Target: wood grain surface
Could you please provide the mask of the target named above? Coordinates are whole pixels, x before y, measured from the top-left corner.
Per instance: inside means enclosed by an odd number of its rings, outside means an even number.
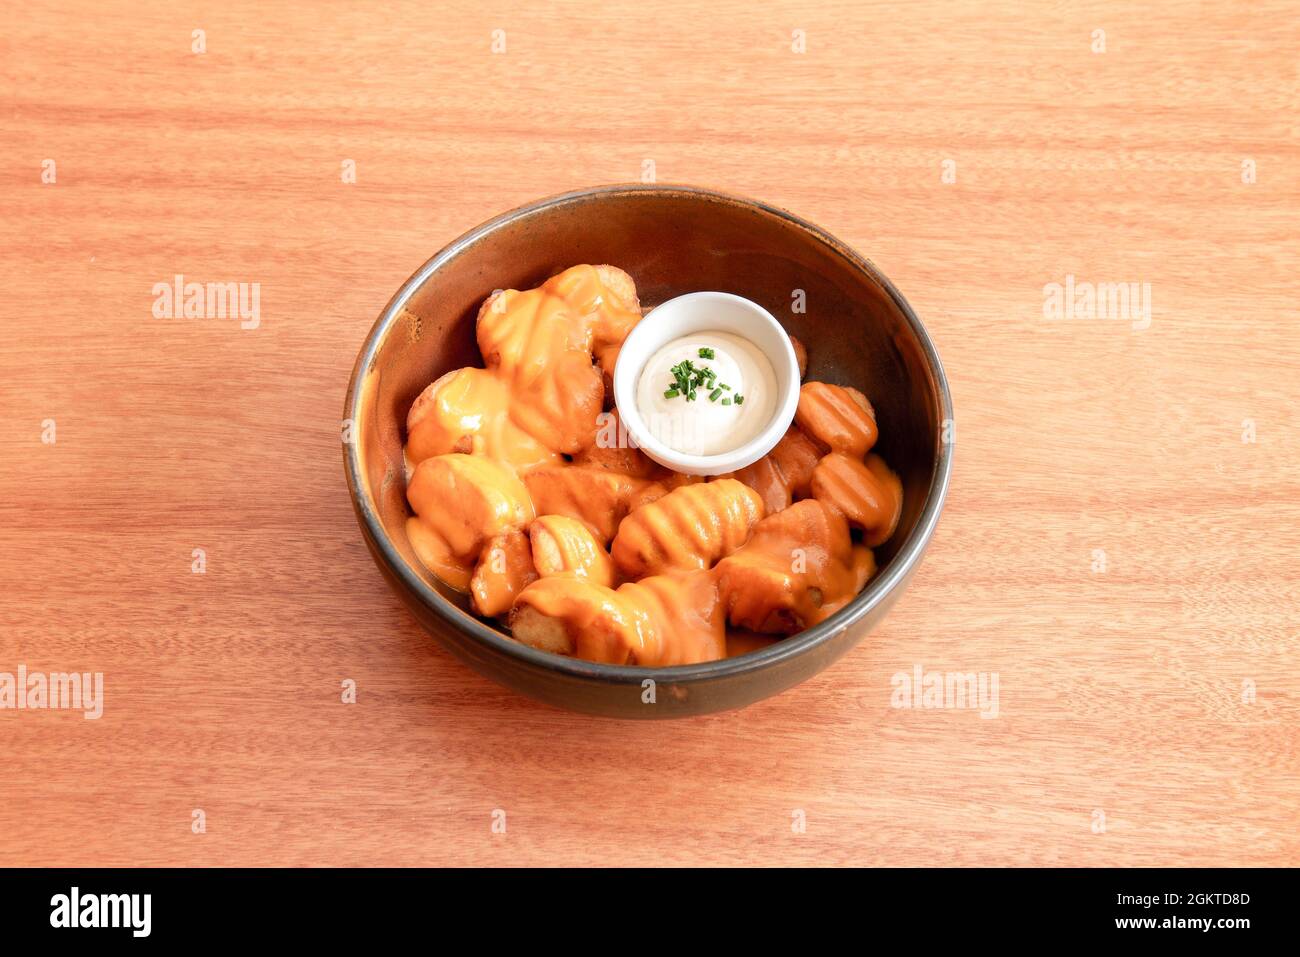
[[[1300,864],[1300,545],[1297,65],[1300,11],[1295,2],[1043,3],[554,3],[256,4],[12,3],[0,12],[0,285],[0,670],[103,672],[103,717],[66,710],[0,710],[0,865],[939,864]],[[804,686],[740,712],[675,723],[618,723],[557,712],[481,680],[432,644],[385,586],[354,525],[339,462],[339,417],[353,359],[378,311],[406,277],[444,243],[492,215],[546,194],[649,175],[756,196],[811,219],[868,254],[908,297],[934,337],[954,387],[957,462],[948,506],[921,571],[885,623],[849,657]],[[260,283],[260,322],[153,317],[154,283],[186,279]],[[891,707],[894,675],[922,669],[998,674],[999,712]],[[1073,282],[1150,284],[1151,321],[1045,318],[1046,285]]]

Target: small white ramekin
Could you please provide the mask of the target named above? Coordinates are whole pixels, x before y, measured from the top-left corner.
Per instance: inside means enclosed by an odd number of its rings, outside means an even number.
[[[787,332],[770,312],[753,301],[737,295],[721,292],[703,291],[678,296],[655,307],[633,329],[621,346],[613,380],[614,397],[619,417],[630,438],[650,459],[681,473],[708,476],[731,472],[751,464],[771,450],[786,432],[794,417],[799,398],[800,380],[797,360]],[[669,342],[686,335],[707,331],[730,333],[749,340],[770,360],[776,376],[777,395],[773,417],[756,438],[733,450],[708,456],[679,453],[655,437],[636,408],[637,386],[648,359]]]

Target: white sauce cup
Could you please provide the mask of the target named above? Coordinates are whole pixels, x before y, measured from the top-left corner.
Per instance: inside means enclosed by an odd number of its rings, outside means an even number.
[[[681,473],[710,476],[731,472],[751,464],[770,451],[787,431],[795,415],[799,397],[800,380],[797,359],[787,333],[773,315],[757,303],[740,296],[723,292],[701,291],[672,298],[653,309],[631,330],[620,351],[613,380],[615,404],[622,424],[631,440],[652,460]],[[638,410],[636,400],[638,383],[648,360],[666,344],[681,337],[708,331],[728,332],[750,341],[770,360],[776,379],[775,412],[765,428],[749,441],[735,449],[711,455],[695,455],[678,452],[655,436]]]

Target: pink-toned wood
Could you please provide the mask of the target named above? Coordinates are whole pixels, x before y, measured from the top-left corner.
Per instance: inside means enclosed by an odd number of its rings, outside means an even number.
[[[1300,20],[1294,3],[1121,5],[855,4],[556,4],[534,9],[494,2],[271,6],[179,2],[8,4],[0,15],[0,309],[0,669],[103,671],[106,702],[100,721],[65,711],[0,711],[0,864],[1294,864],[1300,861],[1298,368],[1296,73]],[[639,179],[653,161],[656,177],[749,193],[801,213],[865,251],[907,295],[936,338],[954,387],[958,447],[951,501],[924,566],[883,627],[847,659],[806,685],[741,713],[671,724],[617,724],[553,711],[488,684],[437,650],[386,589],[355,529],[341,474],[338,423],[349,369],[374,316],[407,275],[447,240],[499,211],[571,187]],[[891,676],[916,667],[999,673],[999,714],[891,708]],[[153,318],[153,284],[186,278],[261,283],[261,323]],[[1044,287],[1078,281],[1150,283],[1152,323],[1043,319]],[[193,549],[206,550],[206,575],[192,574]],[[357,703],[340,702],[343,680],[356,681]]]

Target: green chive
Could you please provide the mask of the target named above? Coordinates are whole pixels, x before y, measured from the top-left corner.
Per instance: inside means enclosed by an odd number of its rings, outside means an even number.
[[[731,391],[732,387],[727,384],[723,383],[724,384],[720,384],[720,388],[727,391]]]
[[[739,394],[735,395],[735,404],[739,405],[744,403],[744,396]]]
[[[670,399],[676,397],[680,394],[679,390],[675,388],[670,388],[664,392],[664,398]]]
[[[728,406],[732,405],[732,400],[729,396],[728,398],[723,398],[721,402],[721,406]]]
[[[715,353],[712,348],[702,347],[698,351],[699,357],[707,359],[715,359]]]
[[[709,395],[710,401],[716,402],[721,395],[721,389],[714,389]]]

